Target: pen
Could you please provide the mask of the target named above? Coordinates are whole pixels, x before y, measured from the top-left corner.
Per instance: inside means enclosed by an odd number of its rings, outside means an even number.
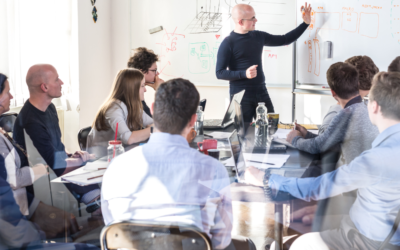
[[[293,130],[296,130],[296,126],[297,120],[296,118],[293,124]]]
[[[206,134],[203,135],[211,138],[213,138],[213,136]]]
[[[251,162],[264,164],[271,165],[276,165],[273,163],[261,162],[259,161],[247,160],[247,162]]]
[[[89,180],[102,177],[104,176],[102,175],[98,176],[92,177],[91,178],[87,178],[87,180]]]

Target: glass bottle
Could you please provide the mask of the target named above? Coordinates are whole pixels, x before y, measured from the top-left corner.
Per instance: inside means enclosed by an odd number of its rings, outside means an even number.
[[[204,113],[202,109],[202,106],[198,106],[197,113],[196,111],[197,119],[195,125],[195,130],[198,136],[199,135],[203,135],[203,127],[204,117]]]
[[[256,108],[256,112],[257,118],[255,124],[255,146],[260,147],[266,147],[267,145],[268,131],[268,126],[267,109],[265,105],[265,103],[261,102],[259,104],[258,102],[258,107]]]
[[[125,151],[121,141],[117,140],[116,141],[112,140],[113,141],[109,141],[109,145],[107,149],[108,157],[108,162],[111,162],[111,160],[119,155],[123,154]]]

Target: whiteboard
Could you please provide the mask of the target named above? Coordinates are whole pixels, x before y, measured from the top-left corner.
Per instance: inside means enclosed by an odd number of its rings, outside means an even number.
[[[366,55],[372,58],[372,59],[381,71],[387,71],[388,66],[394,58],[400,54],[400,0],[366,0],[362,1],[348,0],[337,0],[333,1],[319,0],[310,0],[313,9],[312,18],[312,22],[308,29],[298,40],[296,45],[297,65],[297,77],[298,83],[305,84],[310,84],[327,85],[326,77],[326,73],[331,64],[341,61],[344,61],[350,57],[360,55]],[[327,53],[326,42],[331,40],[333,47],[333,54],[331,59],[327,59]],[[304,0],[297,0],[298,7],[304,4]],[[302,18],[298,14],[297,20],[299,24]]]
[[[165,80],[180,77],[188,79],[197,85],[218,86],[228,86],[229,82],[217,79],[215,73],[217,54],[220,44],[223,40],[234,28],[234,24],[230,16],[231,9],[238,3],[250,3],[245,1],[235,0],[131,0],[130,4],[131,14],[130,18],[131,48],[144,47],[151,49],[161,57],[158,66],[161,78]],[[296,27],[295,0],[259,0],[250,2],[256,12],[257,22],[256,29],[279,35],[287,33]],[[293,51],[292,46],[283,46],[281,47],[265,47],[262,57],[264,72],[267,84],[292,84],[292,71]],[[163,25],[163,30],[156,33],[150,34],[149,29]]]

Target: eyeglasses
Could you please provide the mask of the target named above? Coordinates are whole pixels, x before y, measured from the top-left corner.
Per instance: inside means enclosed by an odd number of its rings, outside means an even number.
[[[159,71],[156,69],[153,70],[149,69],[149,71],[151,71],[155,73],[157,73]]]
[[[256,17],[254,17],[250,19],[241,19],[243,20],[247,20],[252,22],[256,21]]]

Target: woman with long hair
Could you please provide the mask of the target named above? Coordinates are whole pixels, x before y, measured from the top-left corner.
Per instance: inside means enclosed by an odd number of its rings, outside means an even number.
[[[87,148],[90,153],[94,153],[98,157],[107,155],[108,141],[114,140],[116,128],[118,123],[118,129],[117,140],[121,140],[124,146],[129,145],[143,141],[149,138],[151,127],[153,123],[153,119],[143,112],[142,100],[144,100],[144,93],[146,92],[144,75],[137,69],[130,68],[119,71],[114,81],[111,94],[107,98],[99,110],[93,123],[92,128],[88,136],[87,144]]]

